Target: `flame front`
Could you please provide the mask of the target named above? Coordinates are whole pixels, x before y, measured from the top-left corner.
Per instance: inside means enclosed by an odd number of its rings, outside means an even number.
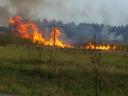
[[[56,27],[52,29],[51,33],[51,37],[49,41],[48,42],[49,47],[50,46],[54,46],[64,48],[72,48],[72,46],[68,44],[66,44],[59,39],[59,37],[61,34],[61,32],[59,28]]]
[[[49,39],[45,38],[43,33],[39,31],[39,29],[37,25],[33,22],[26,20],[21,20],[23,19],[19,16],[16,16],[12,18],[9,21],[9,22],[13,29],[15,35],[21,37],[21,38],[25,38],[30,40],[34,43],[44,46],[56,47],[63,48],[72,48],[74,47],[69,44],[67,44],[61,40],[60,40],[59,36],[60,37],[62,32],[61,31],[58,27],[53,27],[50,33],[50,37]],[[96,44],[91,42],[89,43],[85,46],[82,48],[85,48],[89,50],[106,50],[104,51],[110,50],[114,50],[118,49],[116,45],[104,44]]]
[[[116,50],[117,46],[116,45],[104,44],[95,44],[91,42],[90,43],[86,45],[86,49],[91,50],[102,50],[106,51],[111,50]]]
[[[73,47],[69,44],[66,44],[62,41],[59,39],[59,37],[61,34],[61,30],[59,28],[55,27],[52,29],[50,39],[46,39],[43,34],[44,33],[40,32],[38,27],[35,23],[28,21],[26,21],[22,20],[20,16],[16,16],[12,18],[11,18],[9,22],[11,26],[15,26],[13,27],[17,30],[15,31],[19,34],[17,34],[19,37],[29,39],[33,41],[33,43],[37,43],[44,46],[49,46],[53,47],[54,45],[54,47],[67,48],[71,48]]]

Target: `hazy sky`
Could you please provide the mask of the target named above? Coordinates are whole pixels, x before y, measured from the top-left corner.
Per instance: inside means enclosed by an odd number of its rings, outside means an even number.
[[[23,16],[27,18],[34,19],[39,19],[43,20],[45,18],[52,19],[61,20],[64,22],[71,22],[73,21],[77,23],[81,22],[92,23],[102,23],[115,25],[119,25],[123,24],[124,25],[128,24],[128,0],[0,0],[0,15],[1,13],[0,20],[0,24],[3,23],[7,22],[7,19],[14,15],[19,15]]]

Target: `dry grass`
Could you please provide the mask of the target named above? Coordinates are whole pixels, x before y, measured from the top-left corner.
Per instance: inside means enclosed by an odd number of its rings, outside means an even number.
[[[46,48],[42,48],[40,52],[42,53],[41,58],[41,62],[36,61],[35,58],[38,58],[38,52],[33,50],[31,50],[31,54],[29,58],[28,55],[28,49],[22,48],[20,47],[11,46],[7,47],[0,47],[0,92],[3,93],[17,94],[25,96],[93,96],[94,94],[94,80],[93,82],[92,74],[89,69],[89,62],[88,51],[86,55],[83,50],[73,49],[58,49]],[[103,64],[108,64],[108,69],[106,69],[106,73],[104,77],[102,88],[102,96],[127,96],[128,94],[128,65],[128,60],[126,52],[112,52],[108,53],[104,53],[104,59]]]

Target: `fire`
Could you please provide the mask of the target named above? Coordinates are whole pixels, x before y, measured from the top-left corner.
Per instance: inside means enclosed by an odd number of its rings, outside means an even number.
[[[13,29],[12,31],[14,31],[14,35],[15,35],[19,37],[31,40],[32,42],[40,45],[43,46],[57,47],[62,48],[72,48],[74,47],[69,44],[67,44],[61,40],[60,39],[61,34],[62,34],[61,30],[57,27],[53,27],[50,33],[49,39],[47,38],[45,38],[44,34],[41,32],[40,31],[38,27],[38,25],[37,25],[33,22],[27,20],[23,20],[20,16],[16,16],[14,17],[9,20],[9,24],[11,25]],[[85,48],[89,50],[91,49],[92,50],[106,50],[104,51],[110,50],[114,50],[119,49],[116,47],[118,47],[117,45],[103,44],[98,44],[90,42],[91,43],[89,43],[84,47],[82,48]]]
[[[11,24],[16,24],[20,22],[21,21],[21,17],[19,16],[15,16],[15,17],[10,19],[9,22]]]
[[[106,51],[111,50],[116,50],[117,46],[116,45],[104,44],[95,44],[91,42],[90,43],[86,45],[86,49],[90,50],[88,49],[93,50],[102,50]]]
[[[20,16],[16,16],[12,18],[9,20],[10,25],[13,26],[14,26],[15,30],[17,33],[16,35],[20,36],[18,37],[29,39],[33,41],[33,43],[37,43],[43,46],[49,46],[53,47],[54,45],[54,47],[67,48],[71,48],[73,47],[69,44],[65,44],[63,41],[62,42],[59,38],[61,34],[61,30],[59,28],[55,27],[52,29],[50,39],[46,39],[43,34],[44,33],[40,32],[38,27],[34,22],[22,20]]]
[[[66,48],[71,48],[72,46],[68,44],[64,44],[64,42],[62,42],[59,38],[59,37],[61,34],[61,32],[59,28],[56,27],[52,29],[51,33],[51,37],[49,41],[48,40],[48,45],[53,46],[55,46],[63,48],[68,47]]]
[[[33,37],[32,36],[33,31],[35,31],[34,25],[35,26],[34,24],[30,22],[28,23],[23,21],[23,23],[20,16],[16,16],[14,17],[11,19],[10,19],[9,23],[11,23],[9,24],[13,26],[17,29],[14,30],[18,32],[18,34],[14,34],[19,36],[20,36],[20,37],[29,39]],[[29,32],[29,31],[30,27],[32,32]]]

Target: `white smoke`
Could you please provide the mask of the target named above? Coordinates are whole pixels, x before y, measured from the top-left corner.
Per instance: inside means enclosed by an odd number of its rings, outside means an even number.
[[[0,25],[7,25],[8,23],[9,18],[15,15],[20,15],[23,17],[28,18],[34,20],[38,20],[38,19],[42,20],[45,18],[52,19],[61,20],[64,22],[71,22],[73,21],[77,23],[81,22],[94,23],[94,22],[106,24],[120,25],[122,24],[124,25],[128,23],[127,19],[128,15],[128,10],[127,3],[128,5],[128,0],[0,0]],[[107,31],[102,34],[108,38],[106,39],[113,40],[123,40],[123,36],[117,34],[113,32],[109,32]]]
[[[102,34],[101,34],[103,39],[106,39],[108,41],[123,41],[124,39],[124,37],[120,34],[115,33],[117,32],[110,32],[110,26],[104,25],[104,27],[102,29]]]
[[[101,23],[116,25],[122,25],[128,24],[127,18],[128,16],[128,9],[127,4],[128,6],[128,0],[0,0],[1,4],[0,2],[0,23],[6,23],[8,18],[9,18],[14,15],[19,15],[33,19],[39,19],[43,20],[45,18],[52,19],[61,20],[64,22],[70,22],[74,21],[77,23],[81,22],[94,23],[94,22]]]

